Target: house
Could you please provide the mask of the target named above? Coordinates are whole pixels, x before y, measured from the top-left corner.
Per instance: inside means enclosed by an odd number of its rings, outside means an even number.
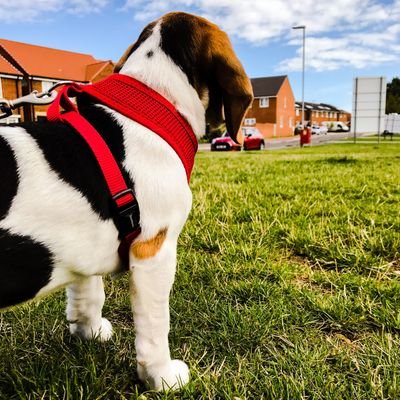
[[[323,122],[338,121],[344,122],[346,125],[350,125],[351,117],[351,113],[337,108],[332,105],[323,103],[316,103],[304,102],[304,119],[306,123],[314,123],[319,125]],[[295,124],[298,125],[302,123],[302,102],[296,102],[295,107]]]
[[[264,137],[276,137],[291,136],[294,134],[295,106],[295,101],[292,89],[288,77],[284,74],[283,76],[263,77],[251,79],[254,96],[254,100],[245,117],[244,126],[254,126],[262,133]]]
[[[39,92],[48,90],[54,83],[65,80],[70,80],[82,83],[92,83],[104,78],[112,73],[114,66],[113,61],[103,61],[97,60],[91,55],[72,52],[12,41],[0,38],[0,97],[11,100],[27,94],[35,90]],[[47,106],[25,106],[14,111],[13,115],[0,121],[4,123],[45,119]]]

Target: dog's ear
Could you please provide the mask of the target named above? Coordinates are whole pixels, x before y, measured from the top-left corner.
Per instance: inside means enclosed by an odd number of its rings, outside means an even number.
[[[212,31],[209,40],[210,45],[209,54],[211,66],[211,81],[209,85],[209,104],[206,113],[206,118],[211,127],[217,127],[224,122],[224,116],[227,130],[233,140],[237,141],[237,135],[246,112],[253,99],[253,93],[251,83],[241,63],[235,54],[229,39],[225,33],[215,27]]]

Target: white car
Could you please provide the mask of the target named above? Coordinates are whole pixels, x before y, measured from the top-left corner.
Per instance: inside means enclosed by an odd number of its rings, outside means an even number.
[[[327,127],[329,132],[345,132],[349,131],[349,127],[343,122],[339,121],[326,121],[328,122],[324,122],[321,124]]]
[[[327,127],[323,125],[319,126],[320,125],[312,125],[311,128],[311,133],[314,134],[321,135],[319,134],[324,134],[326,135],[328,131]]]

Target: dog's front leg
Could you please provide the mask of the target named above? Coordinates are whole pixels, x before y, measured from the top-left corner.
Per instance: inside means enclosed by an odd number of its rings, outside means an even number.
[[[112,327],[109,321],[102,317],[102,309],[105,298],[103,282],[101,276],[92,276],[81,278],[67,287],[67,298],[68,302],[66,311],[67,315],[67,319],[70,323],[70,330],[72,334],[88,339],[95,337],[103,341],[108,340],[112,334]]]
[[[139,378],[150,385],[154,389],[158,390],[177,389],[189,381],[189,373],[187,365],[179,360],[171,360],[168,341],[169,325],[169,295],[174,279],[176,264],[176,241],[170,241],[166,240],[157,254],[147,258],[140,258],[143,254],[131,250],[131,263],[132,267],[131,280],[131,297],[136,333],[136,347]]]

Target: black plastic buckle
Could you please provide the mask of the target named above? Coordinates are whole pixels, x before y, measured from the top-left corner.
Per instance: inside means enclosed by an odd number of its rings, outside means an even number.
[[[140,230],[140,214],[139,205],[134,194],[132,189],[127,189],[118,193],[112,197],[115,210],[114,217],[114,222],[118,230],[120,239],[125,238],[129,234],[135,231]],[[122,206],[118,206],[116,201],[127,194],[131,194],[133,199],[133,200],[126,204]]]

